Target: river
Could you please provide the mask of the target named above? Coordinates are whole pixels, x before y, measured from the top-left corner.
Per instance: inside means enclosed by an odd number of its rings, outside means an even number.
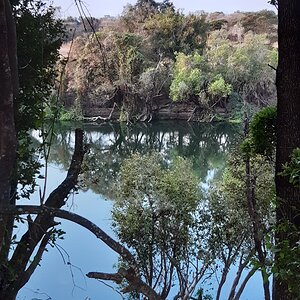
[[[193,168],[199,178],[199,182],[203,188],[207,188],[211,179],[222,176],[227,156],[238,138],[239,130],[238,126],[226,123],[204,124],[181,122],[159,122],[151,124],[139,124],[128,126],[116,123],[96,125],[90,124],[79,124],[85,131],[86,141],[89,145],[89,150],[85,167],[86,173],[82,176],[81,189],[70,196],[66,208],[87,218],[106,231],[110,235],[115,236],[111,226],[111,211],[113,203],[113,199],[111,186],[123,160],[133,152],[147,153],[151,151],[159,151],[166,160],[172,160],[178,155],[189,158],[192,162]],[[91,271],[114,272],[114,267],[118,260],[116,254],[86,230],[75,224],[62,220],[60,227],[65,233],[62,240],[58,240],[54,247],[48,247],[49,251],[44,254],[41,264],[28,283],[20,292],[17,299],[21,300],[36,299],[70,300],[107,299],[112,300],[123,299],[114,284],[86,278],[85,274]],[[74,146],[74,124],[64,124],[56,128],[55,135],[52,145],[47,178],[47,190],[48,194],[62,181],[66,174]],[[247,286],[241,299],[263,299],[261,284],[259,276],[254,276]],[[215,295],[216,278],[212,277],[211,282],[204,287],[208,294]],[[43,186],[44,180],[38,179],[39,186]],[[33,198],[33,202],[38,202],[37,193]],[[230,287],[224,286],[224,296]],[[21,233],[23,228],[19,228],[17,232]],[[38,139],[37,131],[33,135]]]

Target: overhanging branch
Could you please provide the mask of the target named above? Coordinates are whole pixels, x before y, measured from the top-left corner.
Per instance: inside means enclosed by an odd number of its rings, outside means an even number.
[[[136,265],[135,260],[132,254],[122,245],[107,234],[99,227],[95,224],[89,220],[79,215],[65,210],[44,206],[19,205],[17,206],[11,206],[1,212],[4,214],[10,214],[19,215],[28,214],[49,215],[52,217],[56,217],[67,220],[71,221],[85,228],[92,233],[109,247],[121,256],[125,260],[129,263]]]
[[[132,266],[127,269],[121,268],[119,269],[118,273],[109,273],[91,272],[87,274],[87,277],[91,278],[107,280],[111,280],[119,284],[123,279],[127,280],[128,284],[129,285],[122,290],[123,293],[127,293],[132,291],[136,291],[154,300],[162,300],[159,294],[156,293],[154,289],[141,280],[140,276],[137,274],[135,269],[137,264],[132,254],[122,245],[107,234],[95,224],[87,219],[77,214],[65,210],[43,206],[20,205],[16,206],[10,206],[2,211],[3,214],[21,215],[26,214],[36,214],[41,215],[45,214],[51,216],[52,218],[56,217],[71,221],[85,228],[92,233],[114,251],[119,254],[122,258]]]
[[[38,214],[34,221],[32,222],[27,231],[22,237],[16,248],[13,252],[12,256],[9,262],[9,266],[15,273],[16,281],[23,276],[30,259],[39,243],[43,238],[47,230],[55,225],[54,218],[51,214],[45,212],[41,214]],[[70,167],[66,177],[63,181],[49,196],[45,204],[46,206],[54,208],[59,208],[63,206],[69,194],[76,186],[78,177],[81,170],[81,166],[85,151],[83,144],[83,131],[79,129],[75,129],[75,148]]]

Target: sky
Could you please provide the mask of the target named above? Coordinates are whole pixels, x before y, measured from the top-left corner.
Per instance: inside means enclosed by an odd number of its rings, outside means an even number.
[[[172,1],[177,9],[183,9],[184,14],[185,13],[193,12],[203,10],[207,12],[221,11],[225,13],[230,13],[236,11],[257,11],[265,9],[274,10],[273,6],[269,4],[267,0],[174,0]],[[134,4],[137,0],[83,0],[90,13],[94,17],[101,17],[105,15],[117,16],[121,14],[124,6],[128,3]],[[79,16],[73,0],[48,0],[56,6],[61,7],[60,17],[75,16]]]

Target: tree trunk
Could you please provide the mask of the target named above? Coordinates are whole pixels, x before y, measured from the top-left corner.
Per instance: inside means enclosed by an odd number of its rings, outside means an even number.
[[[12,15],[8,15],[11,11],[10,2],[7,0],[0,0],[0,85],[0,209],[7,207],[10,203],[11,182],[12,178],[16,155],[16,137],[14,119],[14,97],[17,89],[16,80],[16,55],[15,51],[16,47],[15,33]],[[9,217],[0,215],[0,286],[4,275],[3,265],[4,267],[6,263],[9,246],[11,229],[6,226],[11,223]]]
[[[0,299],[11,300],[16,300],[16,296],[18,295],[12,294],[6,294],[3,296],[4,297]],[[0,297],[3,297],[1,295],[0,293]]]
[[[277,217],[277,225],[288,222],[300,231],[300,195],[299,190],[291,185],[285,177],[278,175],[282,170],[282,165],[288,161],[293,149],[300,147],[300,0],[278,0],[278,22],[279,63],[277,70],[277,81],[276,79],[278,102],[277,137],[276,160],[276,183],[277,205],[276,211]],[[274,300],[287,300],[293,298],[288,291],[288,282],[279,278],[274,281]],[[278,244],[284,240],[288,239],[292,247],[296,241],[291,239],[286,232],[277,233],[276,239]],[[278,262],[278,256],[274,259]]]
[[[17,297],[15,292],[8,294],[2,292],[5,290],[8,274],[7,270],[8,254],[10,247],[10,242],[13,223],[11,219],[14,217],[1,215],[1,210],[10,205],[11,185],[16,155],[16,136],[14,118],[14,98],[17,92],[17,72],[15,26],[11,11],[10,2],[7,0],[0,0],[0,88],[0,288],[0,299],[13,300]]]

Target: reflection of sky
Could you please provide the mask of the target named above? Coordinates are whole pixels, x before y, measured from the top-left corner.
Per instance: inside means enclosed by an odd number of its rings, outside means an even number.
[[[47,294],[54,300],[82,300],[86,299],[97,300],[121,300],[120,295],[111,288],[93,279],[88,279],[84,275],[90,271],[111,272],[115,272],[113,267],[117,262],[117,255],[89,232],[85,229],[68,221],[61,221],[61,227],[66,233],[63,240],[58,242],[59,249],[48,247],[49,251],[45,253],[40,267],[38,267],[28,284],[22,289],[18,296],[17,300],[42,299],[47,299]],[[111,221],[110,213],[112,206],[112,201],[106,201],[100,196],[90,192],[81,192],[73,197],[71,196],[68,202],[68,209],[81,215],[89,219],[103,229],[109,234],[114,235],[110,227]],[[263,299],[261,278],[257,273],[249,282],[241,298],[243,300]],[[65,172],[60,170],[55,166],[50,166],[48,176],[49,179],[48,184],[49,192],[59,184],[65,176]],[[229,283],[224,285],[223,291],[221,299],[225,299],[230,290],[230,282],[232,282],[235,272],[233,269],[229,275]],[[210,289],[216,285],[218,279],[214,278],[211,281],[212,285],[203,286],[209,294],[215,295],[216,289]],[[62,256],[68,261],[65,251],[68,253],[72,267],[64,263]],[[208,174],[208,179],[213,177],[213,171]],[[43,294],[37,294],[33,292],[45,293]]]
[[[264,299],[262,281],[260,273],[255,273],[248,282],[242,295],[240,299],[241,300],[259,300]],[[220,299],[223,300],[223,299],[227,299],[230,292],[232,283],[234,278],[236,274],[237,268],[234,267],[229,271],[228,276],[228,282],[225,283],[223,287]],[[206,292],[216,297],[217,290],[212,288],[217,285],[220,280],[221,276],[217,277],[213,276],[211,280],[210,279],[211,286],[208,285],[203,288],[208,291]],[[247,269],[243,272],[245,272],[241,278],[241,283],[249,271],[249,269]]]
[[[109,299],[113,300],[121,299],[119,295],[110,288],[95,280],[86,278],[85,274],[91,271],[113,272],[113,266],[117,261],[117,256],[104,244],[85,229],[71,222],[62,220],[60,228],[65,231],[64,240],[58,241],[59,249],[48,247],[49,252],[45,252],[41,265],[36,271],[27,285],[21,291],[18,296],[17,300],[38,299],[47,299],[46,293],[54,300],[71,299],[77,300],[90,299]],[[111,221],[110,213],[112,205],[111,201],[106,201],[100,196],[89,191],[87,192],[82,192],[74,197],[71,196],[68,202],[69,209],[74,212],[78,213],[92,221],[111,235],[114,235],[110,227]],[[48,188],[49,192],[59,184],[63,179],[66,173],[61,171],[55,166],[50,166],[49,173]],[[67,262],[68,260],[65,250],[70,257],[70,262],[74,267],[63,263],[62,254]],[[37,294],[32,291],[37,291],[46,295]]]
[[[52,300],[72,299],[76,300],[93,299],[105,299],[113,300],[121,299],[120,295],[105,285],[93,279],[88,279],[84,275],[91,271],[114,272],[113,265],[117,263],[117,255],[100,241],[95,238],[90,232],[68,221],[62,221],[61,229],[67,232],[64,240],[58,242],[59,249],[48,247],[49,251],[44,254],[41,266],[36,271],[27,285],[23,288],[18,297],[19,300],[36,299],[47,299],[46,295],[32,293],[36,291],[50,295]],[[85,192],[80,191],[78,195],[71,196],[65,209],[69,209],[80,214],[94,222],[112,236],[110,211],[112,206],[112,201],[105,201],[103,197],[89,190]],[[95,149],[107,149],[115,143],[118,136],[112,133],[93,130],[87,133],[87,140],[98,145]],[[156,139],[162,141],[162,150],[165,154],[179,144],[180,134],[173,126],[171,132],[157,132]],[[250,280],[240,300],[254,300],[263,299],[260,275],[258,274]],[[62,181],[66,173],[53,163],[49,168],[47,187],[47,195]],[[228,134],[215,135],[219,143],[218,152],[227,152],[228,140]],[[200,185],[207,190],[209,182],[216,174],[216,169],[212,168],[207,169],[204,182]],[[187,147],[192,145],[194,135],[189,132],[181,133],[183,146]],[[224,285],[224,291],[222,299],[226,299],[235,273],[233,269],[229,276],[229,282]],[[198,136],[197,142],[201,149],[207,148],[207,138],[205,134]],[[70,152],[74,145],[74,134],[71,132],[68,150]],[[72,267],[64,263],[62,256],[68,261],[65,251],[69,254]],[[215,295],[216,290],[210,290],[211,286],[203,286],[210,294]],[[57,134],[58,142],[62,141],[63,135]],[[209,155],[215,154],[208,148],[205,153]],[[212,279],[212,287],[216,286],[217,279]],[[143,135],[142,139],[145,144],[148,135]],[[134,140],[135,135],[126,138]],[[44,180],[39,180],[41,186]],[[38,138],[38,131],[34,134]],[[36,197],[34,202],[38,203]]]

